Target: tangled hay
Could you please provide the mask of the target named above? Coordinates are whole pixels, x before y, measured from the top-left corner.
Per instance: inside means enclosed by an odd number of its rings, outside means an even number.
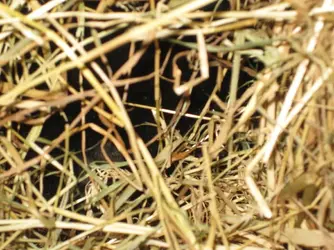
[[[122,1],[110,0],[97,2],[73,1],[19,1],[4,1],[0,4],[1,50],[0,121],[1,127],[0,160],[0,228],[1,238],[0,249],[283,249],[334,249],[334,164],[334,107],[333,66],[334,56],[333,3],[329,1],[229,1],[222,12],[223,0]],[[155,119],[156,136],[148,143],[137,135],[126,109],[130,107],[150,109]],[[109,143],[121,154],[120,162],[101,149],[105,162],[91,162],[86,155],[87,130],[92,130],[104,137],[101,148]],[[192,91],[208,80],[213,68],[216,75],[213,88],[199,114],[188,113]],[[157,105],[149,107],[128,101],[125,93],[119,91],[139,84],[147,88],[147,82],[154,82],[155,91],[151,98]],[[161,80],[169,81],[175,93],[181,97],[176,110],[165,110],[161,104],[164,94],[160,89]],[[137,66],[149,45],[154,46],[154,67],[149,74],[132,77],[131,72]],[[115,71],[108,63],[108,54],[130,43],[127,61]],[[43,125],[56,115],[66,122],[58,134]],[[178,132],[177,126],[182,117],[193,117],[197,120],[187,133]],[[177,53],[161,54],[160,41],[183,49]],[[70,142],[75,135],[81,135],[81,152],[71,149]],[[65,108],[74,103],[80,103],[80,109],[69,117]],[[88,113],[94,113],[102,125],[85,120]],[[184,65],[177,62],[186,57],[190,77],[186,79]],[[154,142],[159,145],[156,156],[149,151],[148,145]],[[254,79],[244,85],[240,76],[244,73]],[[172,69],[172,78],[164,72],[168,63]],[[42,136],[43,131],[57,135],[50,139]],[[227,88],[229,92],[227,98],[220,96],[220,91]],[[47,195],[45,191],[51,184],[56,191]],[[71,81],[71,74],[78,74],[78,82]],[[126,138],[119,134],[119,129],[125,129]],[[173,114],[171,119],[166,119],[166,111]],[[79,186],[84,186],[84,192],[79,192]]]

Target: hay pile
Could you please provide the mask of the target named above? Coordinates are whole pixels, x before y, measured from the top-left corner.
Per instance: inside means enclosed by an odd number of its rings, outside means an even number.
[[[334,249],[334,171],[334,98],[333,73],[334,47],[333,16],[334,6],[331,1],[230,1],[228,5],[222,1],[205,0],[181,1],[124,1],[108,0],[96,2],[84,1],[30,1],[20,0],[0,3],[1,92],[0,197],[0,249],[283,249]],[[140,84],[144,87],[148,81],[154,82],[155,92],[151,97],[157,105],[150,107],[155,117],[157,135],[154,139],[159,144],[158,153],[152,156],[143,140],[137,135],[128,115],[126,96],[118,91]],[[89,163],[85,154],[74,152],[70,145],[71,138],[79,133],[81,140],[81,151],[86,153],[87,129],[92,130],[104,136],[103,144],[109,141],[120,151],[125,160],[120,162]],[[194,115],[187,112],[192,89],[201,85],[212,73],[214,67],[216,73],[214,87],[190,131],[182,135],[176,127],[181,117]],[[165,120],[165,111],[159,101],[165,97],[160,90],[161,79],[170,81],[176,95],[183,96],[171,120]],[[149,74],[131,78],[131,72],[143,55],[147,44],[154,45],[154,67]],[[115,71],[108,64],[108,54],[126,44],[131,44],[127,62]],[[46,122],[56,115],[65,121],[62,131],[50,140],[41,136]],[[160,53],[160,41],[184,48],[180,53],[164,55]],[[184,70],[178,62],[181,57],[188,59],[192,70],[189,79],[184,79]],[[240,93],[242,71],[255,79]],[[80,109],[71,117],[63,110],[73,103],[80,103]],[[94,112],[103,125],[85,121],[89,112]],[[172,65],[173,77],[169,78],[163,73],[167,63]],[[45,189],[52,184],[56,192],[46,196]],[[223,88],[230,88],[226,98],[217,94]],[[126,140],[117,133],[120,127],[126,131]],[[81,182],[85,184],[85,193],[76,191]],[[70,80],[74,71],[78,76],[78,83]],[[79,166],[81,174],[76,173],[75,166]],[[221,11],[224,3],[226,11]]]

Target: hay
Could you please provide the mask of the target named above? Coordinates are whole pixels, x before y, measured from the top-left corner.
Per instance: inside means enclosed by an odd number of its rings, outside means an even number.
[[[334,58],[333,5],[330,1],[285,1],[230,1],[226,11],[221,11],[223,1],[204,0],[182,1],[102,1],[98,3],[81,1],[54,1],[42,3],[35,1],[8,1],[0,4],[0,63],[1,67],[0,104],[0,163],[0,249],[264,249],[334,249],[334,173],[334,112],[333,63]],[[128,108],[151,110],[155,120],[156,135],[148,142],[137,136]],[[112,150],[120,153],[118,162],[107,152],[100,150],[105,162],[91,162],[88,152],[89,129],[104,137],[102,145],[112,145]],[[154,82],[155,107],[128,101],[126,94],[118,91],[137,85],[147,88],[147,82]],[[200,112],[192,114],[189,110],[191,92],[208,80],[214,86]],[[160,100],[165,97],[160,88],[161,80],[170,82],[175,93],[183,97],[174,111],[163,107]],[[149,74],[132,77],[131,73],[153,43],[154,67]],[[115,71],[108,63],[108,53],[119,50],[124,44],[131,44],[127,61]],[[55,116],[66,123],[59,133],[52,131],[43,125]],[[178,125],[184,117],[197,120],[187,133],[178,132]],[[181,48],[181,52],[161,54],[160,42]],[[70,140],[80,134],[81,151],[72,150]],[[74,103],[80,103],[80,109],[69,117],[66,107]],[[86,115],[93,112],[102,125],[86,120]],[[153,143],[159,145],[157,155],[151,154],[148,148]],[[185,58],[189,63],[188,76],[179,61]],[[253,81],[244,83],[241,74],[247,74]],[[228,97],[220,97],[221,90],[229,88]],[[172,67],[172,77],[167,76],[165,68]],[[43,138],[45,129],[55,137]],[[71,74],[77,74],[78,83],[71,80]],[[51,184],[56,189],[54,193],[46,191]],[[122,128],[126,133],[126,140],[118,131]],[[165,118],[169,112],[174,116],[170,119]],[[213,69],[216,75],[211,82]]]

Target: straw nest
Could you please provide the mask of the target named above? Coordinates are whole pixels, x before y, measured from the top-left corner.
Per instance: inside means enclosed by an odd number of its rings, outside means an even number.
[[[334,6],[331,1],[229,1],[228,5],[223,1],[203,0],[139,1],[30,1],[20,0],[0,3],[1,92],[0,185],[0,249],[277,249],[334,249],[334,171],[334,99],[333,74],[334,48],[333,16]],[[148,107],[155,118],[156,140],[159,146],[157,155],[152,155],[147,148],[149,142],[142,140],[136,133],[127,111],[129,104],[126,97],[119,90],[141,84],[144,89],[148,82],[154,82],[155,92],[151,97],[157,105]],[[121,153],[124,160],[118,163],[107,158],[105,163],[90,163],[85,155],[88,129],[104,136],[103,144],[109,141]],[[192,92],[210,77],[215,67],[214,88],[208,95],[206,104],[198,114],[190,114],[187,109]],[[182,98],[171,119],[166,120],[164,107],[158,102],[165,97],[160,90],[161,79],[169,81],[175,93]],[[152,57],[155,63],[150,73],[137,77],[131,77],[131,72],[144,54],[146,45],[154,46]],[[108,64],[108,54],[126,44],[130,44],[127,61],[115,71]],[[66,122],[61,131],[51,139],[43,137],[44,124],[56,115]],[[175,128],[181,117],[195,115],[196,122],[187,133],[181,133]],[[180,53],[161,54],[159,45],[162,41],[182,48]],[[74,152],[70,145],[71,137],[81,135],[81,152]],[[185,79],[183,66],[177,63],[182,56],[191,63],[189,78]],[[80,103],[80,109],[69,118],[64,109],[74,103]],[[240,94],[242,72],[246,72],[252,79]],[[90,111],[97,115],[100,124],[85,121],[85,117]],[[56,191],[50,195],[44,195],[48,185],[54,185]],[[172,67],[172,77],[167,77],[164,72],[167,63]],[[74,84],[68,76],[74,72],[78,75],[78,82]],[[224,88],[230,89],[227,97],[218,94]],[[85,184],[85,192],[78,193],[76,187]],[[118,129],[125,129],[126,138],[118,134]],[[76,174],[74,166],[79,166],[81,174]],[[50,176],[56,177],[54,182],[47,181]],[[137,108],[142,108],[139,103],[132,103]]]

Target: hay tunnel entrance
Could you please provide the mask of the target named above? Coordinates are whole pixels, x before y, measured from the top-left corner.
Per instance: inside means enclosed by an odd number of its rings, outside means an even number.
[[[333,224],[333,104],[332,70],[333,50],[331,42],[333,34],[331,15],[333,4],[328,1],[321,3],[309,1],[304,7],[295,2],[196,0],[178,1],[133,0],[127,1],[3,1],[0,5],[0,66],[0,134],[0,249],[275,249],[332,249],[334,245]]]

